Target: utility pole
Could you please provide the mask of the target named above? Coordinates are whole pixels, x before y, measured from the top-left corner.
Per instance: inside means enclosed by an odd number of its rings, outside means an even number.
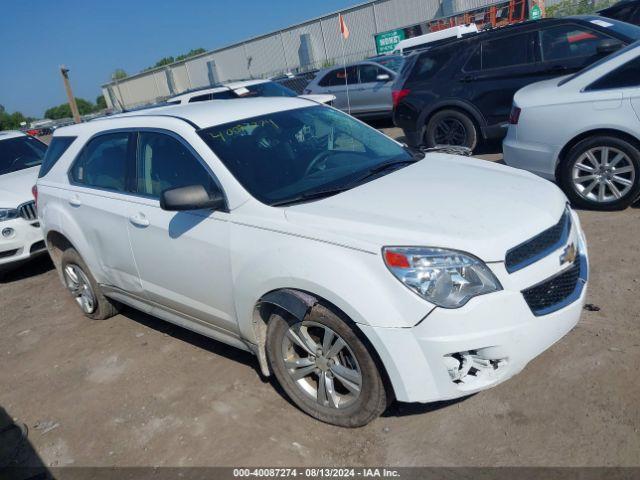
[[[68,101],[72,114],[75,123],[80,123],[81,121],[80,116],[75,99],[73,95],[68,75],[69,69],[62,65],[60,68],[60,70],[68,99]]]

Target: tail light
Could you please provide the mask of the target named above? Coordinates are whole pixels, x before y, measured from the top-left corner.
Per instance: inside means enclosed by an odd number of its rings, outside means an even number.
[[[392,91],[392,95],[393,107],[396,108],[400,101],[408,95],[409,95],[410,91],[409,89],[404,89],[400,90],[396,90]]]
[[[521,108],[514,106],[513,105],[509,118],[509,123],[513,125],[517,125],[518,123],[521,112]]]
[[[33,195],[36,207],[37,209],[38,193],[37,185],[34,185],[32,188],[32,195]]]

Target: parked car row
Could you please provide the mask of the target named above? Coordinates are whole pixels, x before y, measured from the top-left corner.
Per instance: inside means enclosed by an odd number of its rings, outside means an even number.
[[[532,83],[576,72],[625,45],[640,39],[640,27],[613,20],[604,21],[595,15],[577,17],[553,18],[521,23],[456,39],[411,56],[407,60],[408,65],[394,87],[394,123],[403,129],[408,143],[413,146],[446,144],[461,145],[474,149],[481,140],[503,138],[506,132],[514,94],[521,88]]]

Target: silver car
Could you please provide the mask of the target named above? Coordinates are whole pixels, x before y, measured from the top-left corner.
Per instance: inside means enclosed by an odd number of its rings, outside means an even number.
[[[404,62],[404,58],[400,56],[384,56],[345,66],[335,66],[329,69],[321,70],[307,86],[303,93],[308,94],[333,94],[336,98],[332,105],[355,116],[371,118],[391,116],[392,110],[392,86]]]

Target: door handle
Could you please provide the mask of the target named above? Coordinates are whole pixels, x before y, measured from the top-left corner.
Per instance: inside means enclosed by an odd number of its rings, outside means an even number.
[[[472,75],[465,75],[459,80],[464,83],[468,83],[472,82],[476,80],[476,77]]]
[[[141,213],[137,213],[137,214],[130,216],[129,219],[132,224],[139,227],[146,227],[150,225],[149,221],[145,215]]]
[[[74,207],[78,207],[82,205],[82,202],[77,194],[75,195],[73,195],[69,200],[69,204]]]

